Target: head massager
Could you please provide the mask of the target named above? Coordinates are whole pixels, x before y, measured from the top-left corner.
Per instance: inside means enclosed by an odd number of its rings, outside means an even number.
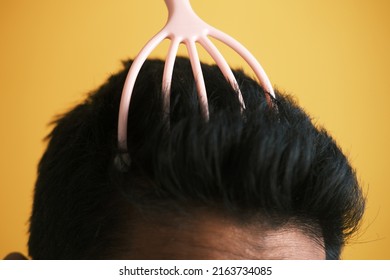
[[[118,128],[118,142],[120,150],[127,151],[127,124],[129,107],[134,86],[138,75],[143,64],[152,51],[165,39],[170,39],[171,41],[165,64],[162,82],[164,108],[165,112],[169,113],[170,101],[170,90],[175,58],[180,44],[184,43],[188,51],[194,78],[196,83],[201,113],[207,121],[209,117],[208,103],[205,84],[198,53],[196,47],[197,42],[209,53],[216,63],[227,80],[236,91],[243,109],[245,109],[245,105],[237,82],[227,62],[217,48],[208,37],[211,37],[227,45],[239,54],[251,67],[266,92],[275,97],[274,91],[270,82],[265,72],[259,63],[251,53],[241,44],[230,36],[204,22],[193,10],[190,4],[189,0],[164,0],[168,9],[168,21],[161,31],[156,34],[142,49],[138,55],[134,60],[128,73],[122,94],[119,113]]]

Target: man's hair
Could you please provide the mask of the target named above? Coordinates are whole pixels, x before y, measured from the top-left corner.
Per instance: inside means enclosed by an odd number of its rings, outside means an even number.
[[[136,83],[129,112],[128,131],[129,162],[121,161],[123,152],[117,149],[117,125],[120,96],[131,61],[126,62],[123,71],[110,77],[108,81],[82,103],[57,119],[54,128],[48,137],[49,143],[39,165],[30,225],[29,254],[33,259],[94,259],[115,258],[131,229],[131,209],[149,212],[168,212],[176,214],[200,207],[219,210],[238,220],[263,223],[265,221],[274,228],[293,223],[315,238],[323,239],[327,259],[338,259],[346,239],[356,230],[363,213],[364,200],[354,171],[340,149],[324,129],[314,125],[309,117],[289,96],[276,92],[276,99],[271,98],[272,104],[266,101],[266,91],[241,71],[234,71],[246,105],[245,109],[241,108],[236,92],[223,77],[218,67],[202,64],[209,104],[210,118],[207,122],[200,112],[196,86],[189,61],[179,57],[175,64],[170,101],[170,115],[165,115],[162,105],[162,90],[161,85],[164,62],[159,60],[148,60],[143,66]]]

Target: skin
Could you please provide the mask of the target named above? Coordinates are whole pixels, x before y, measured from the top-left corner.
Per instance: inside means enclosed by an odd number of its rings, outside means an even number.
[[[135,259],[241,259],[283,259],[288,260],[325,259],[326,255],[324,248],[323,239],[319,240],[293,224],[289,224],[276,228],[256,223],[242,224],[222,215],[203,213],[192,216],[191,222],[188,222],[189,218],[178,218],[164,219],[163,217],[141,218],[137,221],[131,236],[131,248],[124,258]],[[171,222],[160,222],[167,220]]]
[[[134,215],[135,219],[131,222],[131,234],[127,234],[121,250],[113,257],[119,259],[169,259],[198,260],[202,259],[237,260],[257,259],[280,260],[311,260],[315,259],[322,260],[326,257],[322,239],[315,238],[294,224],[287,224],[277,227],[272,227],[263,223],[254,222],[242,223],[220,214],[200,211],[189,216],[179,216],[154,214],[146,216],[141,214]],[[28,258],[19,253],[11,253],[4,259],[13,260],[24,260]]]

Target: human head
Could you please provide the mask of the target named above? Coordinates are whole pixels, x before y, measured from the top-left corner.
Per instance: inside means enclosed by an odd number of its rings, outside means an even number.
[[[113,76],[95,92],[91,93],[85,101],[57,119],[50,135],[48,146],[39,164],[30,226],[29,253],[34,259],[79,259],[124,258],[131,254],[137,234],[147,236],[140,229],[150,232],[161,229],[161,241],[173,232],[201,234],[199,230],[206,222],[239,230],[249,229],[238,234],[245,235],[249,232],[258,236],[267,232],[289,231],[302,233],[324,248],[328,259],[337,259],[346,240],[356,229],[363,212],[364,202],[354,171],[340,149],[324,129],[315,126],[305,112],[288,96],[278,92],[273,104],[267,103],[263,89],[241,71],[234,71],[247,107],[242,111],[236,93],[227,82],[216,66],[202,65],[209,100],[210,120],[206,122],[200,114],[194,79],[188,59],[177,58],[172,83],[170,116],[165,116],[162,106],[161,82],[164,62],[159,60],[148,60],[143,67],[136,83],[129,112],[128,131],[129,162],[122,161],[123,152],[117,149],[117,121],[120,96],[131,61],[126,63],[123,70]],[[190,236],[195,241],[204,239]],[[149,230],[144,225],[154,225]],[[164,229],[170,230],[165,236]]]

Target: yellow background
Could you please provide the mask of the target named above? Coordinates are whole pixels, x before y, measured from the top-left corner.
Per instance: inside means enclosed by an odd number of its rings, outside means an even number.
[[[193,7],[206,21],[241,41],[260,60],[275,87],[293,94],[319,124],[325,125],[335,137],[356,168],[368,199],[367,211],[360,232],[342,254],[345,259],[390,259],[390,190],[389,186],[390,132],[390,83],[389,78],[390,56],[390,0],[330,0],[324,1],[302,0],[244,0],[238,1],[216,0],[191,0]],[[0,257],[16,249],[26,254],[27,228],[37,164],[45,146],[42,140],[49,130],[47,125],[53,117],[69,108],[84,97],[86,92],[97,87],[111,74],[120,69],[120,61],[135,56],[148,39],[164,25],[167,14],[163,0],[70,0],[64,1],[42,0],[0,0],[0,251]],[[234,66],[246,65],[241,59],[224,49],[230,64]],[[152,55],[164,58],[166,43]]]

